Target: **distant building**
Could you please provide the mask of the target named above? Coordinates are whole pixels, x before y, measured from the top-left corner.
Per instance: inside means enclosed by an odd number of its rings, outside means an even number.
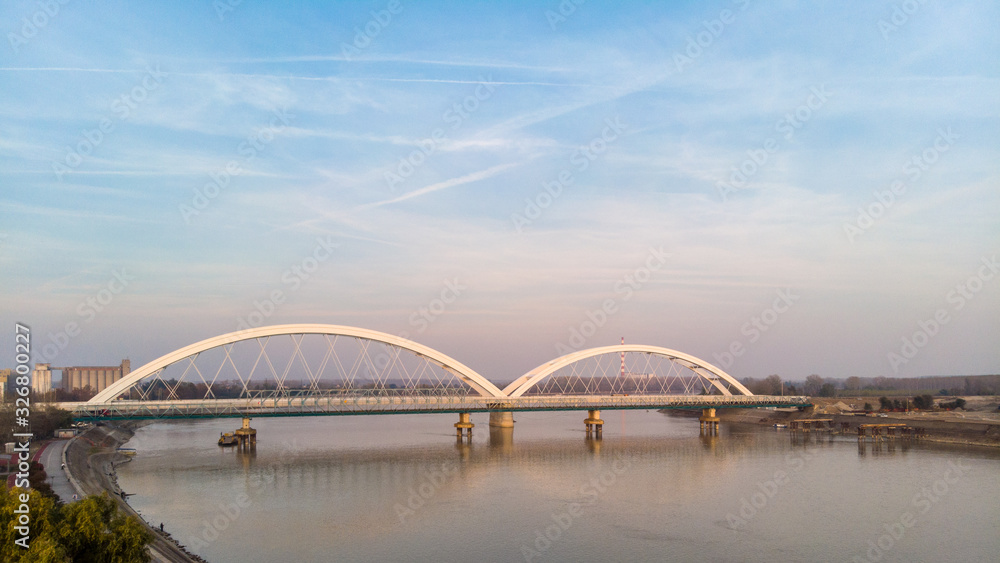
[[[5,400],[9,391],[9,387],[13,382],[11,381],[12,371],[11,369],[0,369],[0,402],[6,401]]]
[[[130,360],[124,359],[120,366],[92,366],[59,368],[62,372],[62,378],[61,387],[66,391],[71,391],[88,387],[95,392],[101,392],[115,382],[121,379],[131,371]]]
[[[52,389],[52,372],[48,363],[36,363],[32,376],[32,390],[37,394],[44,394],[49,393]]]

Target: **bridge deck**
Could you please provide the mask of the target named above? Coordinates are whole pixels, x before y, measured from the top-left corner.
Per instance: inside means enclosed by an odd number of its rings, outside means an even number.
[[[356,396],[331,395],[275,398],[156,401],[116,401],[98,404],[84,402],[56,404],[61,408],[71,411],[77,420],[104,420],[296,416],[482,412],[499,411],[617,410],[632,409],[690,409],[719,408],[804,407],[810,405],[807,397],[793,396],[643,395],[533,395],[503,399],[475,396]]]

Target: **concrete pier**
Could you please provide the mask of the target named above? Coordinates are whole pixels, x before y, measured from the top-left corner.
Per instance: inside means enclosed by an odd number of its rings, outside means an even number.
[[[598,438],[601,438],[604,421],[600,417],[600,410],[588,410],[588,417],[584,421],[587,435],[589,436],[593,435]]]
[[[700,428],[701,432],[706,432],[711,435],[718,435],[720,418],[716,416],[716,408],[704,408],[701,418],[699,416]]]
[[[243,417],[242,426],[233,433],[237,439],[238,443],[237,448],[244,450],[256,449],[256,438],[257,430],[249,427],[250,417]]]
[[[514,424],[513,413],[510,411],[491,411],[490,413],[489,426],[499,428],[513,428]]]
[[[460,441],[467,430],[467,437],[471,442],[472,435],[472,429],[474,428],[474,424],[470,420],[470,415],[468,412],[459,413],[459,422],[454,425],[457,431],[457,437]]]

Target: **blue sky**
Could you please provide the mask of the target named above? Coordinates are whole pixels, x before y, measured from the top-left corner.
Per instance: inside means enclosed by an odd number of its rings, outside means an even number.
[[[128,355],[134,367],[188,343],[233,330],[279,291],[265,324],[312,322],[353,325],[400,334],[441,350],[497,381],[510,379],[553,357],[582,328],[586,347],[626,341],[671,347],[717,363],[736,377],[975,374],[1000,372],[1000,279],[987,264],[1000,252],[1000,59],[999,8],[980,2],[801,3],[797,2],[583,3],[561,16],[559,3],[243,2],[226,11],[207,1],[146,4],[69,2],[47,12],[36,2],[4,2],[0,15],[6,44],[0,49],[0,270],[3,323],[25,322],[33,328],[37,357],[58,365],[115,364]],[[595,312],[609,299],[615,306],[605,320]],[[77,323],[80,333],[63,339],[67,323]],[[0,347],[11,358],[13,338]],[[942,310],[945,322],[927,324]]]

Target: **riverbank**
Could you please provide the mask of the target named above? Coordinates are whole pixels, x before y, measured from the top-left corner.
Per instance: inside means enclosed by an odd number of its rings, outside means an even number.
[[[752,424],[771,427],[777,424],[788,424],[793,421],[814,418],[832,419],[834,427],[840,430],[843,423],[847,423],[850,433],[855,434],[860,424],[883,424],[896,423],[926,430],[921,440],[932,442],[1000,448],[1000,414],[989,411],[932,411],[891,412],[881,416],[867,416],[840,412],[836,405],[858,403],[863,405],[864,399],[841,398],[837,399],[814,399],[814,406],[800,411],[796,409],[773,410],[761,409],[719,409],[718,415],[722,421]]]
[[[149,548],[154,562],[183,563],[206,562],[199,557],[185,551],[167,532],[163,532],[146,521],[126,502],[125,497],[117,481],[116,467],[131,460],[129,456],[119,453],[117,449],[131,438],[139,424],[130,424],[118,425],[107,424],[92,427],[71,440],[65,451],[66,473],[80,496],[96,494],[101,494],[106,491],[125,513],[133,515],[153,533],[154,539]]]

